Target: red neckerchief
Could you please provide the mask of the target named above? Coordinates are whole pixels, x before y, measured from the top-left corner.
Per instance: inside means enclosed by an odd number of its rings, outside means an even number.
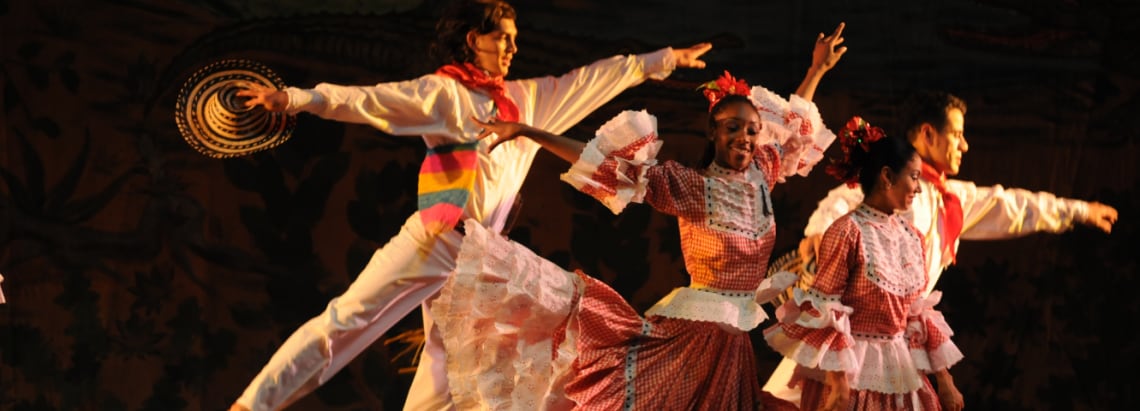
[[[467,88],[481,91],[491,97],[497,109],[496,119],[504,121],[519,121],[519,111],[517,105],[505,94],[504,81],[501,76],[492,77],[472,63],[453,63],[442,66],[437,70],[436,74],[457,80]]]
[[[952,264],[956,259],[956,249],[955,244],[962,231],[963,223],[963,212],[960,199],[954,194],[948,191],[945,186],[945,175],[923,161],[922,168],[922,178],[930,182],[941,193],[943,205],[939,208],[940,226],[942,230],[942,243],[944,255],[948,255]]]

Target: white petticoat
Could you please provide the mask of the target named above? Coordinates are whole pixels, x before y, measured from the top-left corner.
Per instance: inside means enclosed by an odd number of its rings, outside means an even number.
[[[488,231],[472,219],[465,223],[466,235],[457,260],[457,267],[430,308],[439,330],[447,353],[447,372],[453,403],[458,410],[555,410],[568,409],[573,406],[562,390],[576,354],[573,327],[566,324],[585,285],[577,274],[565,271],[522,246]],[[565,337],[555,348],[553,337],[562,328],[566,329]]]

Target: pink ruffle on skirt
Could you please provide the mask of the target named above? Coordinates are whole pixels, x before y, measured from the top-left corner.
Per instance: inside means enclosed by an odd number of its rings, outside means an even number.
[[[643,320],[620,295],[603,283],[584,274],[567,272],[518,244],[468,223],[456,270],[431,308],[448,354],[448,373],[453,400],[458,409],[502,409],[555,410],[559,409],[714,410],[796,409],[760,390],[751,341],[747,333],[730,332],[715,323],[653,316]]]

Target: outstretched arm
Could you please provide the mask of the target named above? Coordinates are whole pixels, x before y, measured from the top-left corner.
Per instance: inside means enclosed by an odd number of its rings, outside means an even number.
[[[239,83],[236,95],[247,98],[244,103],[247,108],[294,114],[304,112],[329,120],[369,125],[394,136],[423,137],[430,145],[457,143],[474,136],[456,126],[463,117],[488,111],[479,107],[475,99],[468,98],[471,91],[461,87],[455,87],[455,81],[436,75],[427,75],[415,79],[358,86],[348,86],[321,82],[312,88],[287,87],[281,90],[250,82]],[[428,140],[428,136],[437,136],[434,141]]]
[[[713,47],[708,43],[701,43],[687,48],[666,48],[647,54],[609,57],[570,71],[560,77],[549,76],[517,81],[518,88],[507,86],[522,93],[511,96],[520,102],[520,106],[533,106],[533,117],[523,116],[520,120],[536,128],[556,134],[563,133],[591,113],[627,89],[648,80],[664,80],[677,68],[703,68],[707,64],[700,58]]]
[[[533,140],[552,153],[572,164],[576,162],[585,146],[584,142],[548,132],[522,123],[498,121],[491,120],[484,122],[476,118],[471,119],[484,129],[477,138],[486,138],[494,134],[498,138],[489,145],[488,151],[492,150],[501,143],[523,136]]]
[[[846,23],[840,23],[832,34],[826,36],[822,33],[818,34],[813,52],[812,63],[806,75],[795,94],[808,101],[812,101],[816,89],[824,74],[836,65],[848,48],[844,46],[840,47],[844,40],[842,33]]]
[[[947,180],[947,187],[961,199],[964,216],[961,238],[965,240],[982,240],[1014,238],[1040,232],[1061,233],[1081,224],[1095,227],[1109,234],[1118,216],[1116,208],[1100,203],[1060,197],[1044,191],[1032,191],[1016,188],[1006,188],[1000,185],[980,186],[962,180]]]

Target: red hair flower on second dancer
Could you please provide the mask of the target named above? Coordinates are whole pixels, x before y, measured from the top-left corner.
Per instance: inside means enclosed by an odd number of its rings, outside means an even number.
[[[860,117],[856,116],[850,119],[839,133],[838,140],[843,156],[839,159],[833,159],[831,164],[827,166],[825,171],[850,187],[855,187],[858,183],[859,173],[856,167],[852,163],[851,153],[853,148],[857,147],[865,152],[869,152],[870,144],[885,137],[885,133],[881,128],[873,126]]]
[[[882,129],[871,125],[859,116],[855,116],[848,121],[840,133],[840,139],[841,147],[845,153],[849,152],[850,148],[857,146],[861,147],[865,152],[870,150],[870,144],[883,138],[886,135]]]

